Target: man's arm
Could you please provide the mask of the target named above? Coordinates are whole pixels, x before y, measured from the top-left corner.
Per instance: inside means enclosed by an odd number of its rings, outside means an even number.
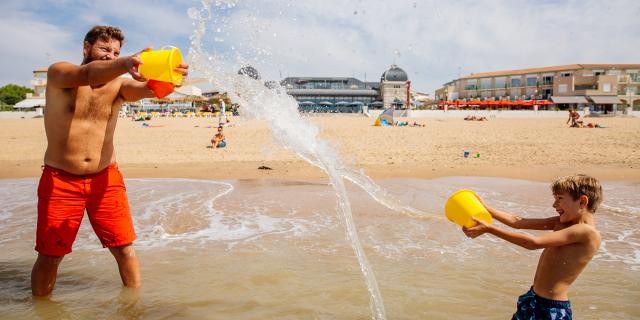
[[[142,76],[138,73],[135,67],[140,61],[138,54],[131,56],[118,58],[114,60],[103,61],[101,60],[93,61],[84,65],[77,65],[67,62],[60,62],[52,64],[48,69],[47,78],[48,84],[52,85],[58,88],[72,88],[91,85],[100,85],[108,82],[127,72],[131,74],[136,79],[143,80]]]
[[[573,225],[567,228],[538,236],[513,232],[503,229],[493,225],[490,225],[483,221],[473,218],[477,225],[470,228],[463,228],[463,232],[469,237],[474,238],[485,233],[489,233],[509,242],[530,250],[534,250],[544,248],[561,246],[584,241],[588,238],[590,231],[588,226],[580,224]]]
[[[140,100],[144,98],[150,98],[154,97],[154,93],[147,86],[147,82],[141,82],[129,79],[123,79],[120,89],[120,95],[124,101],[131,102]]]
[[[518,229],[543,230],[553,230],[556,224],[559,220],[559,217],[553,217],[537,219],[527,218],[523,218],[519,216],[496,209],[487,205],[483,200],[483,199],[476,195],[476,196],[494,218],[506,225],[513,228]]]

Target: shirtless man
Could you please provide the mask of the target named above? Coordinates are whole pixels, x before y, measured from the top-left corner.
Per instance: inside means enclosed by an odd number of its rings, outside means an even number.
[[[85,209],[96,234],[104,247],[109,248],[117,263],[124,287],[137,288],[141,284],[138,259],[132,246],[135,236],[123,178],[117,167],[113,144],[113,136],[121,105],[126,101],[135,101],[155,95],[146,85],[146,80],[137,72],[137,65],[141,63],[139,53],[131,56],[119,57],[124,35],[118,28],[107,26],[96,26],[86,34],[83,46],[83,60],[81,65],[64,62],[53,63],[48,69],[44,123],[48,144],[44,159],[44,167],[38,190],[38,218],[35,250],[39,253],[31,274],[32,295],[37,296],[47,296],[52,292],[56,279],[58,266],[65,255],[71,252]],[[176,70],[186,76],[188,65],[182,64]],[[134,80],[119,77],[128,72]]]
[[[477,226],[462,229],[468,237],[474,238],[485,233],[489,233],[517,245],[530,250],[544,249],[540,257],[531,289],[518,298],[517,310],[511,319],[572,319],[571,305],[568,298],[569,288],[588,264],[599,249],[601,237],[596,228],[593,217],[602,198],[602,189],[600,183],[594,178],[584,175],[572,175],[557,179],[551,186],[554,198],[553,206],[559,216],[540,219],[524,218],[489,207],[480,199],[493,218],[513,228],[536,230],[553,230],[547,233],[537,236],[509,231],[476,219]]]

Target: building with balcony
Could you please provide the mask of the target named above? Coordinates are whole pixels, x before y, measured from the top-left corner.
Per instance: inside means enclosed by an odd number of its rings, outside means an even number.
[[[473,73],[445,84],[435,92],[435,101],[449,101],[458,99],[467,100],[473,99],[490,100],[537,100],[546,99],[550,100],[560,109],[576,108],[581,109],[587,108],[594,112],[614,112],[622,110],[640,110],[640,97],[638,93],[640,85],[640,64],[574,64],[558,66],[489,72]]]
[[[47,68],[41,68],[33,71],[33,77],[30,82],[34,93],[27,93],[26,99],[19,102],[13,108],[20,109],[35,109],[40,114],[42,113],[42,109],[45,105],[45,98],[47,79]]]

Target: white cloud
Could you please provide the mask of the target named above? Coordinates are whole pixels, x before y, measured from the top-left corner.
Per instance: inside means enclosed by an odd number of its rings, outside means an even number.
[[[31,71],[39,68],[46,67],[51,63],[52,56],[62,60],[77,61],[81,58],[82,46],[71,41],[71,35],[63,29],[40,21],[29,13],[15,11],[13,12],[4,12],[3,17],[0,21],[0,34],[2,34],[4,43],[2,50],[0,62],[0,86],[9,83],[17,83],[23,85],[28,85],[31,78]]]
[[[242,63],[253,63],[266,79],[279,79],[280,75],[313,76],[353,76],[375,80],[394,62],[407,71],[416,90],[431,92],[443,83],[466,73],[578,63],[640,63],[637,53],[640,49],[636,30],[640,29],[640,3],[630,0],[608,1],[590,0],[548,1],[462,1],[362,0],[356,1],[334,0],[270,0],[241,0],[232,8],[227,8],[228,1],[210,1],[219,4],[206,38],[206,46],[210,51],[230,55],[228,68],[237,68]],[[88,2],[68,0],[49,4],[36,1],[17,10],[18,5],[1,5],[4,17],[0,22],[0,30],[10,45],[3,51],[1,82],[24,82],[29,80],[31,70],[45,64],[47,51],[57,59],[79,59],[81,43],[76,43],[85,33],[76,26],[88,27],[98,23],[121,25],[127,36],[127,44],[122,53],[130,53],[146,46],[178,45],[186,51],[192,26],[186,13],[188,6],[200,7],[200,1],[188,0],[162,2],[147,0],[133,2],[122,0]],[[25,9],[33,6],[41,8],[38,15]],[[55,24],[51,21],[67,21],[66,25]]]
[[[233,46],[245,56],[253,57],[256,65],[266,78],[277,79],[281,70],[284,75],[313,76],[350,76],[354,74],[360,78],[366,72],[368,81],[375,79],[394,61],[408,72],[414,86],[419,90],[431,92],[443,83],[466,73],[578,63],[640,63],[637,53],[640,47],[635,30],[640,29],[640,4],[634,1],[466,1],[452,2],[430,1],[365,1],[315,0],[301,1],[279,0],[266,2],[255,0],[238,1],[231,15],[212,28],[222,28],[222,33],[227,35],[226,42],[214,44],[220,50]],[[271,54],[257,54],[265,51]]]

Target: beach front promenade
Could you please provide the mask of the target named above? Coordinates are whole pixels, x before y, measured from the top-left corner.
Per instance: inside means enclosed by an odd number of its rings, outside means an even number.
[[[347,165],[363,170],[375,179],[396,178],[431,178],[447,176],[490,176],[545,181],[564,174],[584,172],[605,180],[640,180],[640,118],[587,118],[585,122],[597,122],[606,128],[568,128],[565,117],[551,118],[492,118],[486,122],[471,122],[456,118],[438,119],[416,118],[399,118],[395,120],[424,123],[426,127],[373,127],[374,118],[341,115],[305,117],[321,129],[320,136],[332,142]],[[142,128],[141,122],[133,122],[126,118],[121,118],[116,129],[115,144],[119,165],[127,177],[175,177],[217,179],[249,179],[272,178],[311,180],[325,179],[324,173],[300,159],[293,153],[274,143],[268,126],[263,122],[232,117],[232,126],[225,129],[228,145],[225,149],[214,150],[206,148],[217,124],[217,118],[159,118],[148,121],[151,127]],[[3,147],[0,157],[0,178],[38,177],[46,142],[42,119],[0,119],[0,135]],[[463,158],[464,149],[470,151],[473,157]],[[259,170],[259,166],[267,166],[274,170]]]

